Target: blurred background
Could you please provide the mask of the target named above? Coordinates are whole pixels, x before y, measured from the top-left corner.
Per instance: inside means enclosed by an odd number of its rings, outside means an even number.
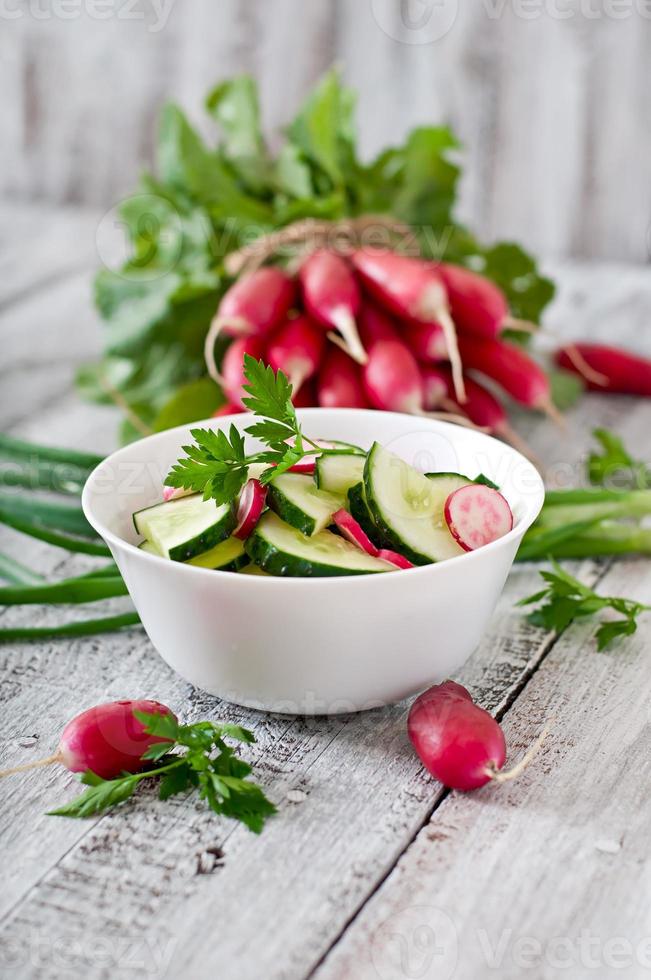
[[[171,97],[206,131],[201,100],[216,80],[247,71],[258,79],[266,129],[271,144],[315,80],[334,62],[341,66],[345,80],[357,90],[361,150],[370,156],[418,123],[449,122],[464,144],[464,175],[459,214],[483,239],[513,238],[540,255],[649,262],[651,249],[651,114],[649,96],[651,53],[651,0],[371,0],[121,0],[0,0],[0,90],[2,94],[0,200],[107,209],[131,190],[140,171],[150,162],[159,107]]]

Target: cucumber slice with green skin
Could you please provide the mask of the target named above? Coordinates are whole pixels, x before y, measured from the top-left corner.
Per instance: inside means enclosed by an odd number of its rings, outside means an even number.
[[[243,542],[233,537],[229,537],[211,549],[183,563],[215,570],[236,571],[248,563],[248,557],[245,552]],[[152,543],[145,540],[139,545],[139,549],[151,554],[164,557],[159,549]]]
[[[229,537],[204,553],[188,560],[186,564],[209,569],[228,571],[236,571],[246,565],[249,560],[246,554],[243,541],[233,537]]]
[[[419,565],[445,560],[463,554],[463,550],[452,536],[445,521],[444,508],[449,493],[446,480],[432,480],[375,442],[367,457],[364,476],[364,487],[369,510],[382,536],[392,549]]]
[[[360,525],[369,538],[379,547],[384,543],[379,531],[372,518],[366,499],[363,481],[352,487],[348,492],[348,508],[351,514]]]
[[[206,552],[230,535],[236,524],[234,504],[217,505],[214,500],[204,500],[200,495],[196,494],[148,507],[133,514],[133,519],[136,531],[158,548],[162,556],[179,561],[184,561]]]
[[[346,495],[349,489],[362,481],[365,461],[365,455],[353,455],[349,454],[320,456],[316,462],[314,477],[317,487],[326,491]]]
[[[474,481],[461,474],[453,472],[437,472],[424,474],[427,478],[436,488],[436,492],[440,492],[447,497],[452,493],[464,486],[472,485]]]
[[[360,455],[366,457],[366,451],[360,447],[354,444],[347,442],[339,440],[331,440],[334,446],[343,450],[347,450],[354,451],[355,454]]]
[[[241,574],[257,576],[270,577],[268,573],[258,566],[252,563],[248,563],[243,567],[239,570]]]
[[[290,577],[321,577],[389,572],[392,566],[365,553],[342,537],[325,530],[309,538],[295,528],[282,521],[276,514],[267,512],[262,518],[245,544],[247,552],[254,563],[273,575]]]
[[[303,474],[285,473],[274,479],[268,484],[267,503],[283,520],[309,537],[320,532],[330,524],[334,513],[342,507],[345,499],[340,495],[331,494],[317,488],[312,478]]]
[[[453,487],[450,492],[454,492],[454,490],[458,489],[462,486],[470,484],[478,484],[485,485],[491,488],[499,491],[499,487],[481,472],[476,478],[471,479],[461,474],[454,472],[430,472],[425,474],[427,478],[434,481],[446,478],[450,479],[455,478],[459,481],[457,486]]]
[[[160,550],[153,544],[146,540],[138,545],[139,549],[148,553],[156,555],[162,557]]]

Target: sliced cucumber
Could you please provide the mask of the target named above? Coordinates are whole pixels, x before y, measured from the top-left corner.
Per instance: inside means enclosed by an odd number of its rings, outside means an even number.
[[[339,440],[331,440],[332,444],[337,448],[354,451],[358,455],[366,456],[366,451],[360,447],[355,444]]]
[[[314,478],[318,488],[326,491],[345,495],[349,489],[357,484],[362,480],[365,461],[365,455],[336,454],[317,457]]]
[[[365,574],[392,571],[391,565],[370,556],[343,538],[328,531],[322,531],[308,538],[295,528],[285,523],[275,513],[266,513],[245,543],[246,551],[254,562],[272,575],[301,577],[316,577]]]
[[[461,474],[453,472],[433,472],[425,474],[429,481],[435,485],[437,493],[445,494],[446,498],[453,492],[462,487],[474,483],[471,479]]]
[[[247,575],[270,577],[268,573],[258,566],[250,562],[240,569],[240,573]]]
[[[228,571],[236,571],[248,563],[248,557],[245,552],[244,543],[235,537],[229,537],[212,548],[188,560],[186,564],[210,569]]]
[[[369,510],[382,535],[395,550],[418,565],[444,560],[464,553],[450,533],[444,518],[444,505],[448,496],[446,480],[432,480],[375,442],[367,457],[364,476],[364,487]]]
[[[450,480],[450,492],[472,483],[484,485],[499,491],[500,488],[492,481],[482,473],[473,479],[455,472],[431,472],[425,474],[427,478],[433,481],[441,480],[446,478]],[[454,478],[458,481],[457,485],[453,485]]]
[[[330,524],[333,513],[344,505],[344,498],[318,489],[310,476],[293,473],[285,473],[274,479],[268,484],[267,500],[270,507],[287,523],[309,536],[317,534]]]
[[[149,541],[145,540],[138,545],[139,549],[148,553],[156,555],[162,557],[161,553],[157,546],[153,544]]]
[[[245,552],[243,542],[233,537],[229,537],[212,548],[182,563],[210,569],[229,571],[237,571],[248,563],[248,557]],[[139,545],[139,549],[151,554],[163,557],[162,553],[156,545],[146,540]]]
[[[184,561],[205,552],[229,536],[237,521],[233,505],[217,505],[213,499],[205,500],[199,495],[192,495],[152,506],[134,513],[133,519],[136,530],[151,543],[155,545],[163,556],[173,560]]]
[[[364,488],[363,481],[352,487],[348,492],[348,507],[349,511],[365,532],[371,539],[376,546],[380,546],[385,543],[380,534],[377,527],[374,522],[367,503]]]

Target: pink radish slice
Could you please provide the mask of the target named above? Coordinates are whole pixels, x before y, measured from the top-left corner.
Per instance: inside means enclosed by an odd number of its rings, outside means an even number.
[[[314,473],[318,454],[315,453],[305,456],[296,464],[290,468],[289,472],[294,472],[308,474],[310,475]],[[314,439],[313,442],[324,449],[337,449],[335,444],[326,440],[318,439]]]
[[[396,552],[389,549],[380,549],[377,553],[378,558],[394,565],[399,568],[404,569],[414,568],[415,566],[411,561],[404,556]]]
[[[165,502],[187,496],[192,494],[195,491],[168,486],[163,486],[163,501]]]
[[[366,353],[360,339],[356,324],[356,317],[359,311],[361,300],[359,289],[352,273],[346,262],[336,253],[325,250],[318,250],[310,255],[302,265],[299,274],[305,308],[312,318],[324,327],[339,331],[348,352],[352,358],[362,364],[366,362]]]
[[[417,754],[427,770],[447,787],[463,791],[479,788],[492,780],[504,765],[506,757],[506,745],[503,733],[497,721],[487,712],[474,703],[466,689],[451,680],[429,689],[417,698],[410,710],[408,720],[408,735]]]
[[[237,514],[237,527],[233,532],[233,536],[243,540],[249,536],[255,527],[261,515],[265,505],[267,490],[258,479],[249,479],[245,484],[241,492]]]
[[[138,772],[148,764],[141,757],[148,747],[155,743],[167,741],[163,738],[146,734],[143,723],[134,717],[134,710],[148,713],[175,716],[168,707],[156,701],[146,700],[126,700],[98,705],[79,714],[66,725],[61,735],[57,760],[72,772],[82,772],[88,770],[105,779],[115,778],[123,772]]]
[[[343,536],[353,544],[369,555],[377,557],[379,553],[376,547],[356,520],[345,509],[341,509],[333,514],[333,520]]]
[[[451,493],[446,502],[444,510],[446,522],[453,537],[465,551],[472,551],[500,538],[509,532],[513,526],[513,514],[507,501],[498,491],[480,484],[470,484]]]

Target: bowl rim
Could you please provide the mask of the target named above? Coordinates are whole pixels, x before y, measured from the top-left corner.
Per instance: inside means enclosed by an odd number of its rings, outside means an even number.
[[[229,571],[205,568],[181,562],[171,562],[166,558],[146,552],[115,533],[95,516],[92,505],[93,486],[104,467],[108,467],[133,450],[133,446],[164,441],[175,433],[188,432],[190,428],[207,427],[218,428],[243,421],[248,413],[237,413],[183,424],[152,434],[118,449],[105,458],[89,475],[84,486],[81,499],[82,509],[88,521],[106,543],[126,550],[144,561],[175,568],[178,574],[201,576],[206,580],[223,581],[225,576],[231,581],[235,573]],[[416,573],[440,575],[452,563],[476,561],[526,533],[540,513],[545,497],[544,483],[541,475],[533,463],[513,447],[483,432],[461,427],[451,422],[417,416],[418,421],[427,423],[436,431],[451,433],[462,432],[508,453],[528,468],[538,485],[526,500],[524,514],[507,534],[486,545],[442,561],[394,571],[410,574],[412,581],[416,582]],[[327,582],[330,587],[358,587],[372,579],[383,580],[390,572],[380,574],[372,573],[355,575],[300,577],[269,576],[238,574],[237,579],[251,583],[244,588],[268,588],[282,583],[285,588],[309,587],[315,588]],[[371,409],[307,407],[296,410],[299,419],[317,417],[322,414],[355,414],[375,417],[380,413]],[[415,420],[414,416],[405,413],[381,412],[383,416]]]

